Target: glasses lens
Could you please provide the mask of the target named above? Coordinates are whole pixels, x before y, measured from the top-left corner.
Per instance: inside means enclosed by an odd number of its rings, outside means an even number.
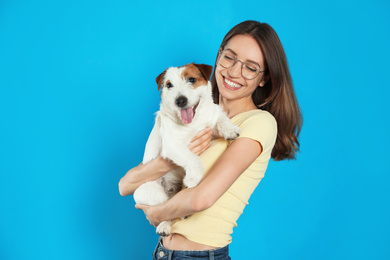
[[[259,73],[260,69],[257,65],[251,62],[245,62],[244,64],[243,62],[242,72],[242,76],[248,79],[252,79],[256,77]]]
[[[248,62],[243,62],[242,66],[242,70],[241,72],[243,77],[247,79],[253,79],[261,72],[259,66],[256,64],[252,62],[246,61]],[[237,58],[235,54],[228,50],[226,50],[221,52],[219,62],[220,65],[225,68],[229,68],[233,67],[236,63],[237,62]]]
[[[230,52],[228,51],[223,51],[221,54],[220,60],[219,62],[222,67],[229,68],[233,66],[235,64],[236,60],[236,56]]]

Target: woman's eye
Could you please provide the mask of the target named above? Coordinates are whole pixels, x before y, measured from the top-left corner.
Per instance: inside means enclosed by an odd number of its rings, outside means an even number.
[[[188,77],[188,81],[191,83],[196,83],[197,79],[192,77],[190,77],[189,79]]]
[[[169,82],[169,84],[168,82],[166,86],[168,89],[173,87],[173,84]]]
[[[234,60],[234,57],[227,55],[225,55],[224,58],[228,60]]]
[[[258,69],[254,66],[250,65],[245,65],[245,68],[252,72],[256,72],[257,70]]]

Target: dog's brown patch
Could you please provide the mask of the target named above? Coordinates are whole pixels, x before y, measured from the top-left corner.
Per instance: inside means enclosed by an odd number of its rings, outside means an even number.
[[[210,76],[212,71],[212,67],[208,65],[200,64],[196,64],[192,63],[184,66],[185,68],[182,73],[182,75],[181,75],[183,79],[187,80],[192,77],[197,79],[195,80],[198,80],[193,84],[194,88],[196,88],[203,85],[207,85]]]
[[[165,71],[160,74],[160,75],[156,77],[156,82],[158,86],[158,91],[160,90],[163,79],[167,70],[165,70]]]

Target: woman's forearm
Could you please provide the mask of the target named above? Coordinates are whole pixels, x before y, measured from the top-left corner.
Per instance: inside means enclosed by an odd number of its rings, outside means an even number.
[[[129,170],[121,179],[119,183],[119,191],[122,196],[132,195],[137,188],[141,185],[146,182],[155,180],[159,178],[169,171],[176,167],[171,161],[164,159],[160,156],[156,158],[145,164],[141,164]]]
[[[168,220],[188,216],[193,214],[204,210],[212,206],[215,201],[208,198],[200,192],[199,187],[195,187],[193,188],[189,188],[182,190],[170,199],[165,202],[155,206],[148,206],[150,221],[155,223],[159,223]]]

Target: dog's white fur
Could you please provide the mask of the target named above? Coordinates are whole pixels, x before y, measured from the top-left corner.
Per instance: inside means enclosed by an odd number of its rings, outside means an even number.
[[[162,85],[160,109],[156,114],[155,124],[147,142],[143,159],[143,163],[146,163],[160,155],[171,160],[179,166],[162,177],[154,181],[148,182],[140,186],[134,193],[134,198],[137,204],[155,205],[159,204],[167,200],[182,189],[182,182],[187,187],[193,187],[197,185],[203,176],[204,166],[200,158],[189,150],[187,146],[195,135],[201,130],[208,126],[212,128],[215,135],[231,140],[235,139],[239,134],[240,129],[236,126],[232,124],[230,120],[219,105],[213,103],[211,92],[211,84],[208,80],[213,67],[206,65],[190,64],[182,67],[173,67],[168,69],[157,78],[156,81],[162,77]],[[187,103],[183,108],[196,107],[195,114],[191,122],[183,123],[180,110],[182,109],[176,104],[178,98],[183,96],[187,98]],[[171,221],[164,221],[157,226],[157,234],[165,236],[170,235],[171,225]],[[185,78],[183,76],[184,70],[188,69],[191,65],[194,72],[194,65],[203,73],[193,73]],[[205,84],[194,87],[193,78],[200,82],[205,82]],[[204,78],[198,78],[203,74]]]

